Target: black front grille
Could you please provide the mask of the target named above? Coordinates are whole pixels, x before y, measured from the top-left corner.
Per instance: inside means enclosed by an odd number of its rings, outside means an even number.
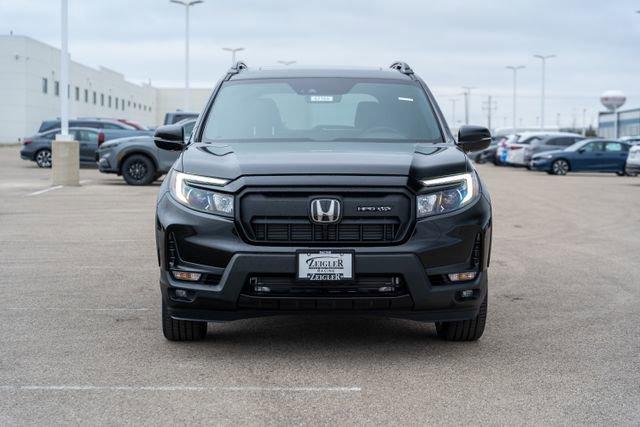
[[[413,220],[413,204],[411,194],[405,189],[388,189],[383,188],[365,189],[354,188],[344,189],[336,189],[330,193],[320,190],[298,188],[291,190],[274,188],[269,189],[248,189],[239,196],[239,220],[246,238],[252,242],[275,244],[343,244],[348,245],[389,244],[401,241],[408,232]],[[313,200],[320,197],[336,199],[340,204],[341,219],[336,224],[317,224],[310,219],[310,205]]]
[[[392,223],[345,223],[326,225],[316,225],[307,220],[302,219],[295,222],[279,223],[271,223],[267,220],[252,220],[252,230],[257,241],[288,242],[332,242],[391,242],[395,240],[398,232],[398,224]]]

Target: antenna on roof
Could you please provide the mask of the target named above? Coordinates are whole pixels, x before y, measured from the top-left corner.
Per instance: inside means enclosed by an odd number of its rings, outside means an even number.
[[[402,73],[407,75],[411,75],[415,73],[413,71],[411,68],[407,63],[400,61],[391,64],[389,68],[396,70]]]
[[[237,74],[243,70],[248,68],[246,64],[245,63],[241,61],[237,61],[228,71],[228,74]]]

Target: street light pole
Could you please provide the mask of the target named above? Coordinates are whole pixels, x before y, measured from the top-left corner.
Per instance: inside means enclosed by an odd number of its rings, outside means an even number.
[[[465,109],[465,124],[468,125],[469,123],[469,101],[470,93],[472,89],[475,89],[475,87],[465,86],[463,86],[464,91],[463,93],[464,97]]]
[[[512,110],[513,118],[512,122],[513,126],[513,130],[515,133],[517,126],[517,118],[516,111],[517,113],[516,105],[516,101],[517,79],[517,71],[526,67],[521,65],[519,66],[507,66],[506,68],[513,71],[513,112]]]
[[[535,54],[534,57],[540,59],[542,66],[542,75],[541,98],[541,105],[540,124],[541,130],[544,130],[545,112],[545,90],[546,68],[546,60],[552,58],[556,57],[556,55],[545,55]]]
[[[190,17],[189,11],[191,6],[198,4],[203,3],[204,0],[170,0],[170,2],[182,5],[185,7],[185,94],[184,107],[186,111],[190,111],[190,103],[189,70],[189,39]]]
[[[244,47],[232,48],[223,47],[222,50],[231,52],[232,55],[231,60],[231,65],[234,66],[236,62],[236,52],[242,51],[246,49]]]
[[[69,64],[68,41],[68,0],[61,0],[61,45],[60,68],[60,106],[61,110],[60,114],[61,122],[61,129],[60,140],[69,140],[69,115],[68,94],[67,90],[69,83]]]
[[[296,61],[292,61],[278,60],[277,63],[287,66],[292,65],[296,63]]]
[[[79,186],[79,142],[74,140],[69,133],[69,68],[68,35],[68,0],[61,0],[61,42],[60,65],[60,83],[62,87],[59,88],[60,104],[60,134],[57,134],[55,139],[51,144],[51,149],[49,157],[43,157],[42,160],[52,168],[51,179],[52,185]]]

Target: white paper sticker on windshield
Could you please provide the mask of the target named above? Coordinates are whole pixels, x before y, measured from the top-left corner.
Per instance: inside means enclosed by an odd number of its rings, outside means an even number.
[[[412,98],[402,97],[398,97],[398,100],[403,101],[407,101],[412,102],[415,100]]]
[[[325,96],[317,95],[313,95],[309,97],[310,102],[334,102],[334,97],[332,96]]]

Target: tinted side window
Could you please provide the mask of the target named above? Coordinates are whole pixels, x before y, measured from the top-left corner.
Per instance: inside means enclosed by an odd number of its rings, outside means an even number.
[[[76,131],[76,137],[78,141],[82,141],[97,142],[98,138],[98,136],[97,132],[86,130],[80,130]]]
[[[123,128],[119,126],[112,123],[103,123],[101,124],[104,129],[121,129]]]
[[[587,152],[605,151],[604,150],[603,143],[601,142],[592,142],[587,144],[582,148]]]
[[[572,137],[564,137],[560,138],[553,139],[554,143],[552,145],[563,147],[567,147],[575,143],[576,139]]]

